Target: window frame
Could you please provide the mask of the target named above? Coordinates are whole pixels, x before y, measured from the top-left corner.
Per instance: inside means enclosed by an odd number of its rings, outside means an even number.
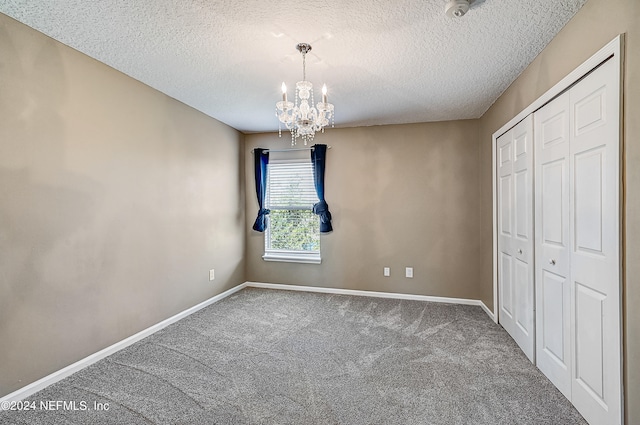
[[[286,262],[297,263],[321,264],[321,249],[320,236],[321,234],[318,229],[318,242],[319,246],[317,251],[291,250],[273,249],[269,247],[271,235],[271,224],[270,220],[264,233],[264,253],[262,257],[264,261]],[[280,159],[276,160],[270,160],[267,166],[267,193],[270,193],[271,175],[271,166],[281,164],[311,164],[311,159]],[[265,198],[265,208],[270,209],[270,197],[268,194]],[[293,210],[308,210],[305,208],[294,208],[288,209],[279,209],[284,211]],[[318,201],[316,195],[316,203]]]

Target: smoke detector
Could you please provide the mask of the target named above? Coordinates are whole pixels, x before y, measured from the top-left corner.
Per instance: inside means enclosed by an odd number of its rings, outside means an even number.
[[[469,0],[451,0],[446,4],[445,11],[448,17],[452,17],[459,18],[463,16],[468,12],[470,5]]]

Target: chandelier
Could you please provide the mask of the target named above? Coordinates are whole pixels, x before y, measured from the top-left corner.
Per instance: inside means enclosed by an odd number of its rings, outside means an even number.
[[[333,119],[334,105],[327,102],[327,90],[326,85],[323,85],[322,92],[322,102],[319,102],[314,108],[313,84],[306,80],[306,54],[312,49],[311,45],[305,43],[301,43],[296,46],[298,51],[302,54],[303,62],[303,80],[296,83],[296,94],[293,102],[287,101],[287,89],[284,81],[282,84],[282,101],[276,102],[276,115],[280,121],[279,126],[279,134],[281,137],[282,123],[291,133],[292,146],[295,146],[297,137],[301,137],[305,145],[313,139],[316,132],[320,131],[324,132],[324,127],[328,125],[330,120],[332,128],[334,124]]]

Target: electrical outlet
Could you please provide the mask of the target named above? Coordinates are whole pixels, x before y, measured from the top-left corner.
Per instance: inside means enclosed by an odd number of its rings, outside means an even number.
[[[413,278],[413,268],[411,267],[406,267],[405,272],[406,279],[407,278]]]
[[[388,267],[384,267],[383,271],[383,275],[386,277],[389,277],[390,275],[390,268]]]
[[[212,281],[215,279],[215,270],[213,269],[212,268],[209,272],[209,280]]]

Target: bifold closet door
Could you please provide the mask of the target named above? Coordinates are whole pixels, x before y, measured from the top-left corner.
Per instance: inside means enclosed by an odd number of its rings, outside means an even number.
[[[536,350],[537,366],[567,398],[571,400],[571,340],[570,241],[569,183],[570,151],[570,97],[568,92],[554,100],[534,114],[535,154],[535,230],[536,330]]]
[[[497,139],[498,189],[498,254],[499,322],[512,337],[531,361],[535,360],[534,286],[533,261],[534,256],[533,211],[533,116],[528,116],[513,128]]]
[[[614,61],[608,60],[560,96],[535,113],[536,162],[536,258],[535,279],[536,283],[537,365],[574,405],[591,425],[616,425],[622,423],[621,362],[619,182],[619,74]]]
[[[574,221],[570,227],[571,249],[571,293],[573,371],[572,378],[572,402],[592,425],[613,425],[621,423],[621,357],[620,278],[619,173],[619,133],[620,93],[619,72],[613,61],[609,60],[570,89],[571,134],[570,157],[570,215]]]

